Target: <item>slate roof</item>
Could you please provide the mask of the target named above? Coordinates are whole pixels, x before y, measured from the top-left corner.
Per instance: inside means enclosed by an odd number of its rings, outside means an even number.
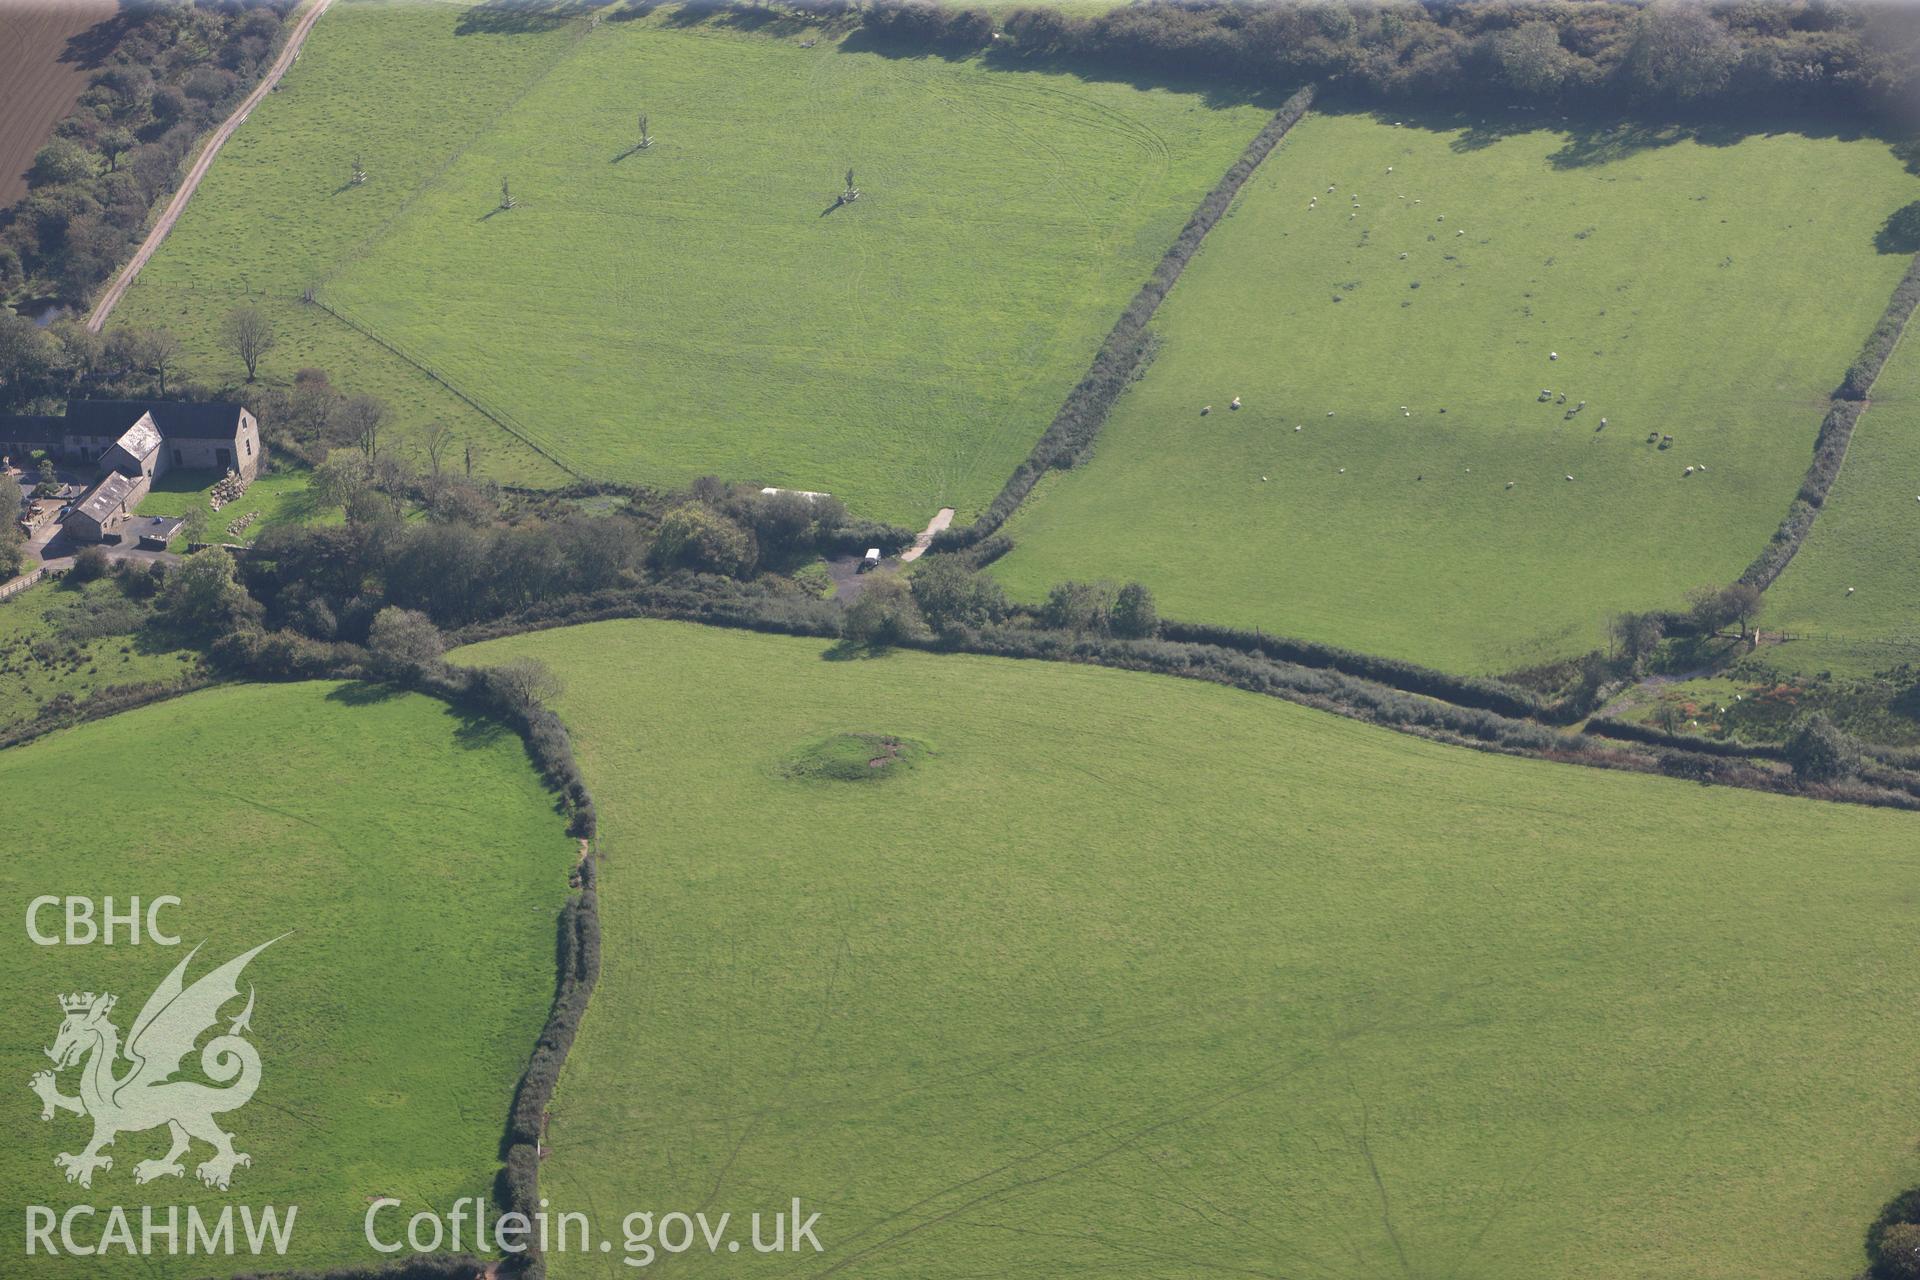
[[[149,416],[145,414],[116,441],[116,446],[136,460],[143,461],[161,446],[161,435]]]
[[[65,419],[57,416],[43,415],[0,415],[0,439],[42,443],[52,443],[60,440],[65,429]]]
[[[123,505],[137,482],[133,479],[117,472],[109,475],[79,504],[77,511],[103,526]]]
[[[243,406],[235,403],[189,403],[131,400],[77,400],[69,402],[64,426],[67,434],[119,437],[144,414],[150,414],[163,439],[199,439],[230,440],[236,435]]]

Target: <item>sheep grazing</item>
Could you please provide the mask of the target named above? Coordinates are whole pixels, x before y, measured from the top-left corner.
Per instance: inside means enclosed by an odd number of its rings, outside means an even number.
[[[1242,407],[1242,402],[1240,397],[1236,396],[1230,401],[1230,409],[1237,410]]]
[[[1261,482],[1267,482],[1268,478],[1265,474],[1261,478]]]
[[[1464,230],[1456,230],[1456,237],[1463,237],[1465,233],[1464,234]]]
[[[1390,174],[1394,172],[1394,167],[1389,165],[1386,169],[1386,173]]]
[[[1557,361],[1558,357],[1557,352],[1550,352],[1549,357],[1550,361]]]
[[[1331,194],[1336,191],[1336,186],[1331,183],[1327,189],[1327,192]]]
[[[1564,405],[1566,401],[1565,393],[1559,393],[1556,399],[1556,404]]]
[[[1212,411],[1212,405],[1205,405],[1200,411],[1201,416],[1208,416]]]
[[[1511,481],[1507,481],[1505,485],[1506,490],[1510,490],[1515,487],[1515,482]]]
[[[1297,432],[1303,431],[1303,425],[1295,425],[1297,426],[1293,429]]]
[[[1564,477],[1566,481],[1570,482],[1574,480],[1574,476],[1572,474],[1568,474]]]
[[[1338,469],[1338,474],[1345,474],[1345,468],[1343,467]]]
[[[1398,255],[1400,260],[1406,260],[1409,256],[1407,252],[1402,252]]]
[[[1587,402],[1583,400],[1578,402],[1577,408],[1584,409],[1586,406]]]
[[[1846,589],[1846,594],[1850,596],[1855,593],[1855,588],[1850,586]]]
[[[1692,476],[1696,469],[1692,466],[1687,466],[1684,470],[1683,475],[1688,476]]]
[[[1329,410],[1326,416],[1330,418],[1335,416],[1335,411]]]
[[[1436,222],[1444,222],[1444,215],[1438,215],[1436,218]]]

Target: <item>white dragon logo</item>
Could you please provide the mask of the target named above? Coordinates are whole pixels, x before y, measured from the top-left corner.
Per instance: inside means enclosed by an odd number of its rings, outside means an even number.
[[[139,1161],[134,1170],[136,1184],[185,1173],[180,1160],[196,1138],[215,1147],[214,1156],[196,1167],[201,1182],[226,1191],[236,1166],[252,1164],[250,1156],[233,1150],[232,1137],[213,1118],[241,1107],[252,1098],[262,1074],[259,1053],[241,1034],[248,1030],[254,1002],[251,985],[244,1010],[200,1051],[200,1066],[206,1076],[225,1088],[173,1078],[201,1035],[218,1022],[221,1007],[239,995],[238,978],[245,966],[277,938],[248,951],[186,987],[183,976],[198,946],[163,980],[134,1021],[123,1052],[134,1067],[116,1079],[113,1068],[120,1050],[119,1031],[108,1018],[117,1000],[111,994],[80,993],[59,998],[65,1016],[53,1047],[45,1051],[56,1067],[34,1074],[29,1085],[42,1101],[41,1120],[50,1121],[59,1110],[93,1118],[94,1136],[80,1155],[61,1153],[53,1159],[69,1181],[89,1188],[95,1169],[112,1170],[112,1158],[101,1153],[118,1135],[168,1125],[173,1143],[163,1159]],[[60,1094],[54,1075],[89,1058],[81,1072],[78,1097]]]

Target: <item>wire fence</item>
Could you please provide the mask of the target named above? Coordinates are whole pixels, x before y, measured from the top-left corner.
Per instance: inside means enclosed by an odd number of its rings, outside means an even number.
[[[566,456],[562,450],[527,426],[508,411],[488,401],[483,397],[458,385],[436,368],[422,355],[409,349],[406,344],[380,333],[349,311],[327,301],[316,293],[309,296],[308,301],[411,366],[448,391],[540,456],[576,480],[590,480],[590,476]]]

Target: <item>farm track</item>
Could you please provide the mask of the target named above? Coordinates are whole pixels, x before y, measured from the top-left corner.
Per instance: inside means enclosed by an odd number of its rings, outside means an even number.
[[[208,139],[160,217],[127,265],[118,273],[89,316],[86,328],[97,334],[121,299],[171,230],[224,145],[294,63],[306,38],[333,0],[312,0],[312,5],[298,21],[273,64],[257,86]]]

